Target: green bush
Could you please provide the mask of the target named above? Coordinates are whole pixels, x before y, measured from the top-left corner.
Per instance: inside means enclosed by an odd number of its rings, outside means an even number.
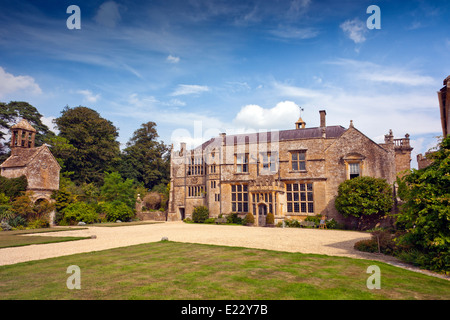
[[[269,212],[266,217],[266,224],[269,225],[274,225],[274,214],[270,212]]]
[[[249,212],[250,213],[247,213],[244,219],[243,223],[246,225],[253,225],[255,221],[254,215],[253,214]]]
[[[105,217],[107,221],[114,222],[118,220],[123,221],[127,221],[131,220],[134,216],[134,211],[126,204],[118,200],[116,201],[104,203],[101,207],[102,212],[105,214]]]
[[[16,178],[8,178],[1,176],[0,177],[0,193],[2,193],[8,197],[13,198],[20,196],[22,193],[26,191],[28,184],[27,185],[27,180],[25,176],[23,176]]]
[[[338,191],[338,195],[335,201],[335,208],[345,217],[353,216],[358,218],[374,214],[384,215],[390,212],[393,206],[393,199],[392,190],[389,184],[383,179],[363,176],[365,177],[359,177],[345,181],[339,185]]]
[[[197,206],[199,207],[195,207],[193,212],[192,215],[192,220],[196,223],[204,223],[207,218],[208,220],[209,216],[209,211],[207,207],[203,206]]]
[[[301,226],[300,222],[298,220],[294,219],[285,219],[285,225],[286,227],[295,228],[300,228]]]
[[[94,206],[88,204],[83,202],[76,202],[67,206],[63,211],[64,216],[63,221],[64,224],[74,224],[78,222],[82,221],[88,224],[93,223],[98,219],[98,214]]]
[[[370,239],[367,239],[356,242],[353,247],[357,250],[365,252],[376,253],[378,252],[378,245],[376,240]]]
[[[240,218],[237,213],[232,213],[227,216],[227,223],[232,224],[240,224],[242,225],[244,223],[244,219]]]
[[[214,218],[209,218],[205,220],[204,223],[207,224],[214,224],[216,219]]]
[[[438,150],[426,156],[434,162],[429,166],[420,170],[413,170],[398,181],[401,188],[400,196],[404,202],[400,208],[400,212],[397,216],[396,226],[407,231],[398,239],[400,243],[412,246],[416,251],[417,263],[423,268],[450,273],[450,158],[450,137],[446,137],[441,142]]]
[[[314,216],[307,216],[304,221],[314,222],[317,225],[321,224],[320,223],[321,218],[322,220],[322,215],[318,214]]]
[[[27,225],[27,221],[21,216],[16,216],[10,219],[9,219],[8,223],[11,227],[15,228],[19,228],[24,227]]]
[[[27,226],[31,229],[48,228],[49,226],[49,222],[47,219],[43,218],[38,218],[29,222]]]

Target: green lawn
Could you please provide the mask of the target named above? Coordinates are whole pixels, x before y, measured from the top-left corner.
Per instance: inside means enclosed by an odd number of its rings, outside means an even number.
[[[164,241],[159,242],[29,262],[6,266],[0,266],[0,299],[148,299],[239,300],[346,299],[450,299],[450,281],[424,275],[399,268],[379,262],[321,255],[301,254],[242,248],[182,243]],[[69,275],[65,272],[70,265],[78,265],[81,271],[81,289],[70,290],[65,286]],[[381,270],[381,289],[368,290],[366,283],[369,276],[366,271],[370,265],[378,265]]]
[[[70,228],[64,229],[62,228],[58,229],[54,229],[45,228],[41,229],[20,230],[6,231],[0,231],[0,248],[13,247],[29,245],[34,244],[41,244],[57,242],[70,241],[84,239],[89,237],[70,237],[66,236],[62,237],[38,236],[23,236],[21,235],[28,234],[63,231],[68,230],[75,230]]]

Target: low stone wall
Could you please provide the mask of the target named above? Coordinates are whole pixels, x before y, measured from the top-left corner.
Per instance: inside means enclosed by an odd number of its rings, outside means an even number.
[[[157,210],[155,211],[148,211],[138,212],[136,213],[136,217],[142,221],[150,220],[157,221],[166,221],[166,212],[162,212],[162,211]]]

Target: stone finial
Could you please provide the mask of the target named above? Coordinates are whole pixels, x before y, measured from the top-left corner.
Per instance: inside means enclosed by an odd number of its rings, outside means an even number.
[[[350,120],[350,124],[349,128],[354,128],[353,121],[354,120]]]

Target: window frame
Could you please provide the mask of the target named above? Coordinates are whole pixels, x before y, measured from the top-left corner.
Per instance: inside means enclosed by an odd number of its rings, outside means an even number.
[[[285,182],[286,198],[286,212],[289,214],[307,215],[311,215],[315,214],[314,195],[314,183],[307,181],[305,182],[302,181],[298,182]]]
[[[307,168],[306,163],[307,163],[306,156],[307,150],[292,150],[290,151],[289,152],[289,160],[290,170],[294,172],[306,172]],[[294,159],[294,155],[296,155],[296,159]],[[295,169],[294,167],[294,163],[296,167]]]
[[[240,174],[245,174],[249,173],[249,154],[247,153],[237,153],[239,154],[235,154],[235,173]]]

